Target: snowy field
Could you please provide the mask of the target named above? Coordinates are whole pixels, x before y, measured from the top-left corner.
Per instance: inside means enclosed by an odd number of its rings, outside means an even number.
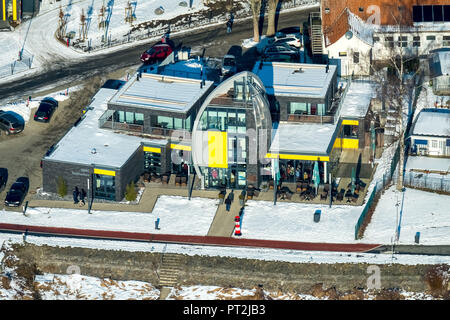
[[[328,205],[294,203],[278,202],[275,206],[272,202],[262,201],[247,201],[242,221],[241,231],[243,238],[308,242],[318,242],[345,243],[354,242],[354,234],[355,226],[362,210],[362,206],[355,206],[333,205],[330,209]],[[316,223],[313,220],[313,215],[316,210],[321,210],[320,222]]]
[[[206,235],[213,219],[217,208],[218,200],[199,198],[192,198],[189,202],[188,198],[173,196],[159,196],[152,213],[119,212],[107,211],[92,211],[89,215],[86,210],[51,208],[28,208],[25,217],[21,212],[5,211],[7,210],[0,211],[0,223],[7,223],[40,226],[59,227],[83,229],[117,231],[150,233],[188,235]],[[159,230],[155,230],[155,220],[160,217]]]
[[[420,244],[427,245],[450,245],[450,196],[444,195],[407,188],[405,192],[405,196],[401,221],[399,244],[414,244],[414,239],[416,232],[420,232]],[[400,214],[402,195],[395,187],[390,187],[381,197],[377,207],[372,217],[371,222],[367,228],[363,240],[364,242],[389,244],[395,233],[397,217],[397,209],[395,205],[398,201],[400,204],[398,210]]]

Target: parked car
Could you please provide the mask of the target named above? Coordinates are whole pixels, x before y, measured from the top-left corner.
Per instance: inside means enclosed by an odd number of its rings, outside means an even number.
[[[301,40],[300,35],[285,35],[281,37],[274,37],[276,38],[273,44],[281,44],[285,43],[289,45],[290,46],[297,48],[301,48],[302,44],[301,45]]]
[[[41,101],[39,106],[34,116],[34,120],[37,121],[45,122],[49,122],[52,115],[58,106],[58,101],[52,98],[48,97],[46,97]]]
[[[173,52],[173,50],[172,46],[167,43],[158,43],[153,46],[148,50],[142,53],[140,59],[143,63],[148,64],[153,63],[159,60],[163,60]]]
[[[0,131],[5,131],[6,135],[12,134],[16,134],[22,132],[24,129],[24,121],[22,121],[12,113],[10,112],[5,112],[1,110],[0,111]]]
[[[6,197],[5,202],[4,202],[6,206],[16,207],[20,205],[23,201],[28,191],[29,185],[29,179],[26,177],[19,177],[12,185],[9,190]]]
[[[222,62],[222,75],[231,75],[236,73],[237,71],[236,59],[234,55],[233,55],[228,54],[224,56]]]
[[[8,170],[5,168],[0,168],[0,190],[1,192],[6,185],[8,178]]]
[[[263,57],[266,57],[273,54],[282,54],[299,55],[299,54],[298,50],[291,47],[287,44],[283,43],[284,44],[274,44],[267,46],[264,50]]]

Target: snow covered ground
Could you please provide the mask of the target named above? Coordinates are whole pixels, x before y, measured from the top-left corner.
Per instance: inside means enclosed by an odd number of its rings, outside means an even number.
[[[0,223],[6,223],[40,226],[60,227],[84,229],[133,232],[170,234],[187,235],[206,235],[213,219],[217,208],[218,200],[207,199],[203,198],[194,198],[190,199],[177,196],[160,196],[157,201],[151,213],[124,212],[102,211],[92,211],[89,215],[86,210],[51,208],[28,208],[25,217],[21,212],[5,211],[7,210],[0,211]],[[155,222],[158,217],[160,219],[158,231],[155,228]]]
[[[450,216],[449,212],[450,204],[450,196],[406,188],[401,221],[399,244],[414,244],[414,239],[416,232],[420,232],[420,244],[427,245],[450,245]],[[391,187],[382,195],[371,221],[366,230],[363,241],[375,243],[390,243],[395,233],[397,220],[401,220],[397,215],[397,209],[395,205],[398,201],[400,204],[398,210],[400,217],[400,213],[402,198],[402,193],[397,191],[395,187]]]
[[[328,205],[278,202],[275,206],[273,202],[261,201],[248,201],[244,211],[241,228],[242,238],[280,240],[306,242],[320,242],[343,243],[354,242],[354,234],[355,226],[362,210],[361,206],[355,206],[333,205],[330,209]],[[313,215],[316,210],[321,210],[320,222],[316,224],[313,220]]]
[[[52,64],[64,62],[68,60],[83,59],[88,53],[78,52],[56,40],[55,33],[58,27],[60,4],[67,21],[66,33],[74,31],[77,38],[80,30],[80,16],[83,9],[86,16],[87,30],[87,38],[91,39],[91,43],[101,40],[104,30],[99,30],[98,26],[99,18],[99,11],[103,1],[99,0],[63,0],[59,1],[45,0],[41,3],[40,13],[34,18],[20,25],[12,32],[0,32],[0,81],[3,82],[22,77],[24,71],[29,75],[52,67]],[[169,19],[180,15],[194,12],[205,9],[201,0],[192,0],[192,8],[179,6],[180,0],[142,0],[137,2],[134,12],[136,17],[134,24],[157,19]],[[112,39],[122,37],[132,27],[124,21],[125,10],[128,0],[105,0],[105,6],[111,9],[111,15],[108,34]],[[23,47],[25,59],[31,58],[31,69],[18,67],[15,72],[22,71],[11,75],[11,64],[16,62]],[[163,7],[165,11],[160,15],[155,15],[155,8]],[[119,48],[111,48],[106,51],[113,51]],[[96,54],[105,54],[104,49]],[[24,61],[28,64],[29,60]]]

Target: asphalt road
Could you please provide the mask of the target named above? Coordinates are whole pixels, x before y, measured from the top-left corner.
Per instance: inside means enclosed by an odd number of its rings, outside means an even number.
[[[50,70],[45,70],[41,73],[6,83],[0,84],[0,102],[36,95],[43,88],[50,89],[65,86],[71,86],[82,83],[84,79],[97,75],[103,76],[117,69],[134,66],[138,67],[140,54],[148,48],[151,43],[146,43],[130,48],[122,49],[112,53],[94,56],[74,62],[54,62]],[[253,35],[252,18],[242,21],[236,21],[231,34],[226,34],[226,25],[191,31],[190,35],[179,35],[173,34],[171,38],[176,44],[191,47],[194,52],[205,51],[205,56],[219,57],[224,55],[232,45],[240,46],[243,39],[251,38]],[[310,12],[318,9],[307,9],[303,11],[295,11],[281,12],[278,21],[278,29],[293,26],[299,26],[306,20]],[[267,21],[264,22],[263,34],[266,29]]]

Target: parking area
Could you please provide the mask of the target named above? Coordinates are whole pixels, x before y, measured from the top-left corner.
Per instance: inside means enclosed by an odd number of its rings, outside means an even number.
[[[15,135],[0,135],[0,166],[8,169],[8,181],[5,188],[0,194],[0,208],[4,208],[4,201],[7,192],[14,181],[19,177],[24,176],[30,178],[30,187],[25,201],[31,197],[42,184],[42,174],[40,166],[40,161],[50,146],[56,143],[70,128],[80,116],[85,105],[82,102],[89,101],[86,96],[92,91],[88,89],[72,93],[69,99],[59,102],[59,106],[53,115],[49,123],[36,122],[32,118],[37,108],[31,109],[30,120],[26,122],[24,131]],[[21,210],[21,207],[16,209]]]

